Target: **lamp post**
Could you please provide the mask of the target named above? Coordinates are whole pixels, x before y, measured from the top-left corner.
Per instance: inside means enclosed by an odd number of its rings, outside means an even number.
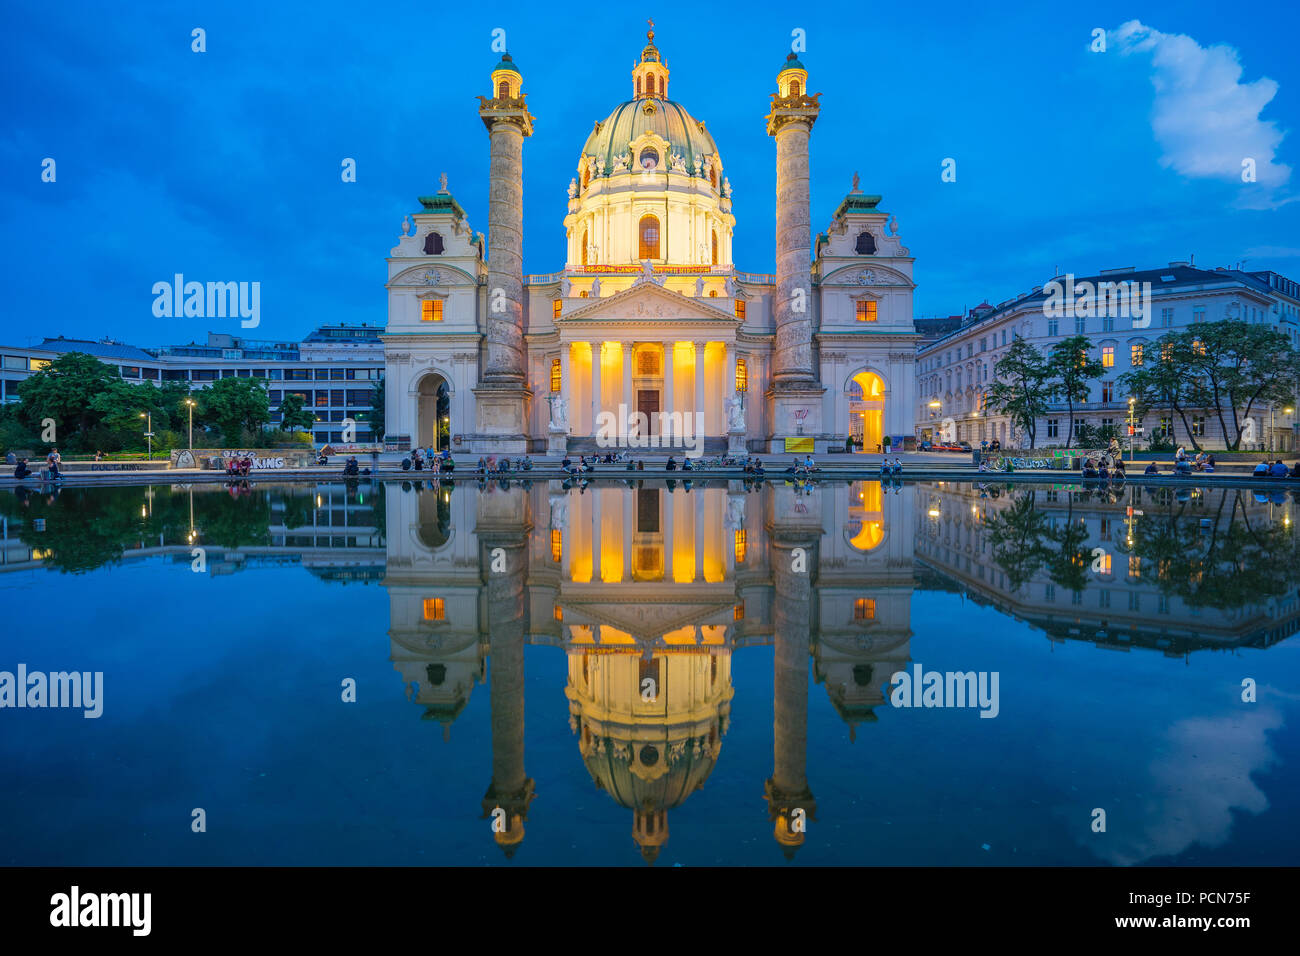
[[[147,457],[150,462],[152,459],[152,439],[153,435],[151,421],[151,412],[149,413],[140,413],[139,417],[146,418],[146,430],[145,435],[148,442],[148,450]]]
[[[185,403],[188,407],[189,428],[188,431],[188,443],[189,449],[192,453],[193,447],[192,435],[193,413],[193,409],[196,403],[193,399],[186,398]]]
[[[1268,437],[1269,447],[1270,450],[1276,450],[1275,444],[1276,442],[1275,419],[1275,407],[1270,404],[1270,428]],[[1283,409],[1285,414],[1290,416],[1294,410],[1290,406]]]
[[[1135,403],[1135,398],[1131,395],[1128,400],[1128,418],[1129,458],[1130,464],[1133,460],[1134,417]]]

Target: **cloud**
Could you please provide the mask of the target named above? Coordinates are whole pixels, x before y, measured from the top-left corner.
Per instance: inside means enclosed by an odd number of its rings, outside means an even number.
[[[1279,85],[1265,76],[1244,84],[1238,50],[1225,44],[1203,47],[1188,35],[1162,33],[1133,19],[1108,35],[1123,55],[1150,55],[1155,93],[1151,122],[1155,138],[1162,151],[1161,164],[1188,178],[1206,178],[1234,182],[1255,193],[1242,196],[1243,206],[1268,207],[1288,202],[1275,194],[1290,181],[1291,167],[1277,160],[1277,150],[1286,133],[1273,120],[1262,120],[1259,115],[1278,93]],[[1257,182],[1242,183],[1243,160],[1254,159]]]

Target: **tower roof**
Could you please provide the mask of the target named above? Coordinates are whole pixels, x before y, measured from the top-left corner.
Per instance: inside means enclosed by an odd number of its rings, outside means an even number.
[[[801,70],[806,72],[806,68],[798,59],[795,53],[791,52],[787,57],[779,72],[784,72],[792,69]]]
[[[671,151],[683,155],[688,169],[692,169],[696,159],[718,154],[715,142],[702,123],[694,118],[683,106],[673,100],[654,100],[652,109],[647,109],[645,100],[630,100],[616,106],[606,119],[597,125],[584,144],[581,154],[595,156],[600,175],[609,175],[618,157],[627,155],[628,145],[646,132],[651,132],[667,141]],[[667,165],[667,156],[660,158],[660,163]]]
[[[492,72],[507,71],[519,74],[519,70],[513,61],[511,56],[508,52],[502,54],[502,59]]]

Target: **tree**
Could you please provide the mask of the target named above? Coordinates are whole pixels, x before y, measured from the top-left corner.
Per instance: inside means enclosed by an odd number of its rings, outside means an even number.
[[[990,385],[985,394],[985,407],[1008,416],[1014,424],[1028,435],[1031,449],[1035,447],[1037,418],[1047,411],[1051,395],[1047,385],[1048,371],[1044,356],[1033,346],[1021,338],[1016,338],[1004,356],[995,364],[994,371],[997,380]]]
[[[370,421],[373,440],[382,445],[385,434],[385,380],[381,379],[374,384],[371,395],[371,416]]]
[[[305,402],[302,394],[290,392],[285,394],[280,407],[282,417],[280,429],[284,431],[290,431],[296,428],[305,431],[310,431],[314,424],[314,414],[305,410]]]
[[[270,417],[266,379],[232,377],[221,378],[208,388],[199,393],[199,401],[205,417],[219,426],[227,446],[241,442],[241,431],[258,432]]]
[[[94,406],[94,399],[122,381],[116,369],[85,353],[69,351],[52,361],[50,365],[30,376],[18,386],[21,405],[20,418],[27,426],[39,432],[45,419],[54,419],[57,440],[71,448],[84,445],[86,432],[101,421],[103,413]]]
[[[1102,363],[1088,354],[1093,344],[1086,336],[1075,335],[1053,345],[1047,360],[1049,388],[1052,396],[1064,399],[1068,410],[1068,427],[1065,448],[1072,446],[1074,426],[1074,405],[1086,401],[1090,393],[1090,382],[1104,373]]]
[[[1275,328],[1232,320],[1197,323],[1174,335],[1175,356],[1186,363],[1184,374],[1195,379],[1203,399],[1201,406],[1216,413],[1229,451],[1238,450],[1253,408],[1284,404],[1294,401],[1296,379],[1300,374],[1300,355],[1287,334]]]
[[[1195,451],[1201,449],[1187,417],[1188,408],[1202,407],[1206,398],[1204,390],[1187,371],[1194,351],[1191,337],[1184,339],[1180,333],[1168,333],[1156,343],[1157,348],[1144,358],[1143,365],[1121,376],[1118,383],[1135,399],[1135,415],[1142,417],[1148,408],[1168,408],[1171,424],[1176,414],[1181,421]],[[1170,451],[1173,446],[1173,434],[1170,435]],[[1153,428],[1153,442],[1156,433]]]
[[[162,393],[152,382],[132,384],[119,378],[92,400],[91,407],[101,415],[99,425],[84,433],[83,437],[97,446],[95,450],[113,450],[117,448],[145,448],[147,443],[144,433],[150,423],[154,432],[162,432],[170,426],[170,416],[165,406]]]

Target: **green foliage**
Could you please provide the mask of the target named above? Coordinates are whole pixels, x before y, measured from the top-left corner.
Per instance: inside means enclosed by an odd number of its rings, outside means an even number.
[[[1062,399],[1066,402],[1068,411],[1068,426],[1065,447],[1072,447],[1074,433],[1074,406],[1078,403],[1086,402],[1091,390],[1091,381],[1102,376],[1104,369],[1101,361],[1089,355],[1093,345],[1086,336],[1074,335],[1057,343],[1051,348],[1047,361],[1048,382],[1052,397]]]
[[[1008,416],[1016,427],[1029,437],[1029,448],[1035,448],[1037,419],[1047,411],[1051,393],[1047,384],[1048,370],[1044,356],[1024,339],[1016,338],[1004,356],[996,364],[994,370],[997,380],[990,385],[985,394],[985,408]]]
[[[370,421],[372,433],[375,437],[376,442],[382,443],[385,435],[385,380],[381,379],[373,385],[371,397]]]
[[[204,420],[214,424],[220,429],[225,447],[256,447],[263,425],[269,422],[270,416],[266,379],[232,377],[221,378],[196,395]]]
[[[305,409],[305,402],[301,394],[291,392],[285,394],[280,406],[282,417],[280,425],[280,430],[287,431],[297,429],[301,431],[309,431],[314,423],[314,415]]]
[[[102,423],[104,413],[95,406],[95,399],[121,382],[116,369],[85,353],[69,352],[56,359],[46,368],[36,372],[19,384],[20,420],[37,435],[41,433],[43,419],[52,418],[56,426],[56,442],[71,450],[85,447],[85,434],[91,427]]]

